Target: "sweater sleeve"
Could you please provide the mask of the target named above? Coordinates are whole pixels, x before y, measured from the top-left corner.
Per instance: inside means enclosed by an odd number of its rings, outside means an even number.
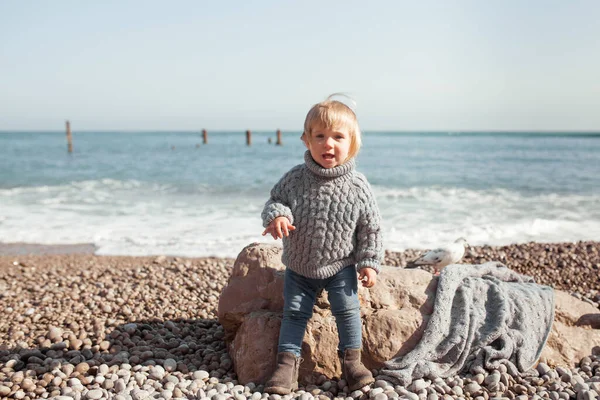
[[[368,267],[373,268],[378,274],[380,270],[380,263],[383,258],[383,244],[381,228],[381,219],[378,207],[374,196],[368,183],[365,178],[363,182],[364,186],[362,195],[363,199],[363,207],[360,214],[357,229],[357,247],[356,252],[357,266],[357,270]]]
[[[292,225],[294,221],[291,209],[288,202],[287,189],[290,182],[290,173],[286,173],[272,189],[269,200],[266,203],[261,214],[263,225],[266,228],[276,217],[287,217]]]

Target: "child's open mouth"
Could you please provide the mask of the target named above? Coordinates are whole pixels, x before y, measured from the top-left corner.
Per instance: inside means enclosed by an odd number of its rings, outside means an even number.
[[[324,154],[322,155],[323,159],[328,160],[332,160],[336,157],[332,154]]]

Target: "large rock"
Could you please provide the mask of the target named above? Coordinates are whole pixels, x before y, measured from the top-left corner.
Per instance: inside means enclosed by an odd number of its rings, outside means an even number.
[[[590,326],[578,326],[581,317],[588,314],[598,313],[598,309],[586,302],[580,300],[563,291],[555,290],[555,315],[553,327],[541,356],[547,359],[549,364],[564,365],[572,365],[574,361],[578,361],[583,357],[591,354],[593,348],[600,345],[600,331],[592,329]]]
[[[281,247],[254,243],[243,249],[236,260],[228,285],[224,288],[219,300],[218,317],[225,330],[229,353],[233,360],[239,381],[244,384],[249,382],[264,383],[271,373],[275,362],[283,304],[283,272],[285,268],[281,262]],[[438,278],[423,270],[383,266],[376,285],[369,289],[359,287],[359,295],[363,325],[363,362],[370,368],[380,368],[385,361],[408,352],[419,342],[433,309]],[[590,353],[593,346],[600,346],[600,332],[575,326],[581,315],[597,312],[594,307],[563,292],[555,291],[555,322],[542,356],[547,363],[569,365]],[[337,355],[337,329],[326,297],[323,293],[318,299],[307,327],[302,348],[303,362],[300,369],[300,381],[306,384],[315,383],[321,374],[330,377],[340,377],[341,367]]]

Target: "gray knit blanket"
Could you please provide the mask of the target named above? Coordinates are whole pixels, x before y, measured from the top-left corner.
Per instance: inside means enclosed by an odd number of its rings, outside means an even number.
[[[407,385],[413,380],[421,378],[432,379],[451,376],[461,372],[477,373],[496,369],[502,364],[506,365],[509,373],[516,375],[525,373],[536,363],[550,333],[554,316],[554,294],[552,288],[536,284],[532,278],[515,272],[498,262],[490,262],[480,265],[453,264],[443,269],[439,278],[434,309],[421,340],[414,349],[405,355],[394,358],[386,362],[378,377],[396,384]]]

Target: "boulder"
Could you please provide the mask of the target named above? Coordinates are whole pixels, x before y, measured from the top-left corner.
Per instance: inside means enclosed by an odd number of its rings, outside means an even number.
[[[600,346],[600,331],[592,329],[592,327],[586,325],[582,326],[578,326],[578,322],[581,323],[580,319],[585,315],[597,313],[598,309],[590,304],[575,297],[563,291],[555,290],[555,315],[553,327],[541,356],[550,365],[566,365],[571,367],[582,358],[591,354],[594,347]]]
[[[218,317],[225,330],[227,346],[240,382],[264,383],[272,372],[276,357],[279,330],[282,319],[284,267],[281,262],[281,248],[263,243],[254,243],[244,248],[237,257],[228,284],[223,290],[219,300]],[[363,363],[370,368],[381,368],[384,362],[396,356],[405,354],[412,350],[421,338],[433,309],[438,278],[423,270],[383,266],[376,285],[369,289],[359,287],[359,295],[363,325]],[[549,364],[572,366],[573,362],[589,354],[594,346],[600,346],[600,331],[575,326],[581,315],[597,312],[594,307],[563,292],[555,291],[555,321],[542,357]],[[322,293],[317,299],[311,319],[308,323],[302,347],[303,362],[300,369],[300,381],[304,384],[315,384],[321,375],[332,378],[341,376],[341,367],[337,354],[338,337],[334,318],[330,311],[326,295]]]

